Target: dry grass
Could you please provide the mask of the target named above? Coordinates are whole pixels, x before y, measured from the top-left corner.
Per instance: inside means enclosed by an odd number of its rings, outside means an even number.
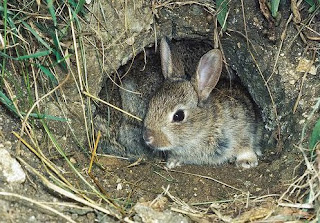
[[[58,194],[64,199],[68,198],[75,204],[90,208],[119,220],[132,222],[127,216],[129,211],[114,201],[100,186],[90,174],[93,163],[103,168],[91,154],[98,142],[93,125],[93,112],[90,104],[104,101],[90,94],[88,87],[88,75],[86,65],[86,48],[94,46],[101,57],[106,58],[105,53],[110,47],[119,43],[125,32],[112,40],[107,47],[99,47],[95,39],[88,37],[97,33],[92,30],[90,35],[82,35],[81,24],[86,22],[82,19],[84,14],[95,17],[85,5],[79,8],[64,2],[54,1],[54,8],[38,1],[32,1],[28,4],[24,5],[18,1],[4,1],[5,6],[1,12],[4,18],[0,24],[0,48],[2,53],[1,74],[1,91],[7,98],[2,98],[1,103],[6,105],[19,119],[21,123],[20,133],[13,133],[19,141],[17,152],[17,158],[30,174],[38,177],[45,187]],[[306,167],[305,172],[291,183],[288,188],[281,196],[272,194],[256,197],[210,177],[197,175],[201,177],[215,181],[241,192],[239,196],[229,200],[208,204],[187,204],[170,193],[170,188],[163,188],[163,193],[149,205],[153,206],[163,197],[167,197],[172,203],[171,210],[188,216],[196,222],[210,222],[219,220],[225,222],[273,222],[300,221],[319,222],[320,217],[319,208],[314,205],[319,204],[320,186],[319,168],[320,164],[319,145],[316,150],[318,157],[312,161],[308,152],[300,143],[297,147],[303,155],[304,159],[300,164]],[[87,148],[82,148],[81,152],[87,154],[88,162],[78,167],[69,158],[65,148],[57,138],[51,129],[49,119],[60,123],[68,128],[75,142],[80,140],[73,134],[74,130],[70,123],[68,98],[64,87],[71,83],[76,89],[81,109],[78,115],[83,121],[82,125],[86,134]],[[196,1],[166,1],[160,2],[152,1],[153,16],[159,16],[157,12],[164,7],[172,9],[186,5],[197,4],[215,16],[215,9],[213,5]],[[64,167],[75,176],[78,182],[70,181],[62,167],[50,160],[50,151],[42,147],[37,126],[41,127],[50,145],[63,161]],[[55,204],[40,202],[22,195],[5,192],[0,192],[0,196],[11,197],[27,201],[63,218],[67,221],[74,222],[70,217],[54,209]],[[26,150],[27,147],[39,161],[41,168],[37,170],[29,161],[19,156],[21,150]],[[46,115],[46,104],[50,101],[54,101],[61,110],[62,117]],[[269,90],[269,81],[273,76],[283,45],[283,36],[275,61],[274,68],[268,79],[264,81]],[[312,29],[307,23],[300,26],[296,36],[292,40],[299,37],[303,30]],[[237,206],[245,207],[245,211],[235,218],[233,214]],[[270,90],[269,91],[275,114],[277,114],[277,109]],[[70,206],[70,202],[60,202],[60,206]],[[245,28],[245,36],[248,42],[248,49],[250,40]],[[288,20],[286,26],[292,21],[293,15]],[[319,108],[319,99],[314,111]],[[142,118],[128,114],[139,120]],[[309,22],[316,18],[312,15]],[[99,21],[102,27],[105,21]],[[280,126],[277,134],[280,138]],[[254,61],[254,53],[250,52]],[[79,147],[74,143],[74,148]]]

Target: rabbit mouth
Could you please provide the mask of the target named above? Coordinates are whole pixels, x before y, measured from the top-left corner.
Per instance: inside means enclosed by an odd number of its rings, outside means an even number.
[[[166,147],[161,147],[153,148],[153,149],[161,151],[168,151],[172,149],[172,147],[170,146],[164,146]]]
[[[146,145],[153,149],[159,150],[162,151],[170,150],[171,148],[171,144],[168,140],[166,136],[161,132],[157,132],[153,130],[146,128],[145,129],[143,133],[143,138]]]
[[[157,145],[156,143],[152,143],[148,142],[145,141],[146,145],[155,150],[162,151],[168,151],[172,149],[172,148],[171,144],[165,146]]]

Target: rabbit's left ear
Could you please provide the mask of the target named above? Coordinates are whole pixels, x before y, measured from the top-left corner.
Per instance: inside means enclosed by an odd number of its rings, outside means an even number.
[[[173,69],[172,56],[170,48],[168,43],[166,37],[163,37],[161,40],[160,46],[161,64],[162,69],[162,73],[165,78],[165,79],[170,78],[173,74]]]
[[[162,72],[165,79],[177,80],[184,79],[185,75],[184,68],[181,56],[179,53],[175,52],[171,52],[171,50],[168,42],[166,37],[161,38],[160,48],[161,62]]]
[[[198,65],[196,73],[195,86],[198,94],[199,100],[200,103],[204,102],[209,96],[211,92],[217,84],[221,74],[222,68],[222,55],[220,50],[218,49],[213,49],[208,52],[204,55],[201,58]]]

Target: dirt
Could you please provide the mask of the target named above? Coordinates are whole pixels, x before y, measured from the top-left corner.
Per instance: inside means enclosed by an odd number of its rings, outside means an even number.
[[[298,113],[294,116],[285,116],[291,112],[299,90],[302,74],[289,76],[287,74],[295,74],[295,66],[298,62],[297,53],[303,51],[303,46],[294,48],[294,51],[286,50],[279,60],[279,73],[275,74],[275,79],[285,79],[284,82],[290,82],[283,91],[290,100],[279,104],[283,120],[284,143],[282,152],[274,143],[268,143],[276,138],[274,117],[268,113],[271,109],[266,107],[268,99],[259,101],[259,91],[256,95],[259,108],[266,110],[265,114],[262,112],[267,130],[262,156],[257,167],[250,169],[239,169],[232,162],[219,166],[204,166],[186,165],[169,170],[165,169],[165,161],[158,158],[144,158],[139,160],[139,152],[128,159],[111,157],[101,153],[106,151],[99,147],[96,163],[93,167],[90,178],[87,172],[91,158],[75,145],[68,141],[64,144],[67,156],[82,175],[111,200],[117,206],[126,211],[125,215],[132,217],[135,204],[152,201],[167,190],[174,196],[195,209],[205,211],[213,216],[214,212],[210,205],[220,204],[225,206],[222,213],[235,218],[255,206],[262,207],[267,198],[271,199],[270,204],[275,205],[278,198],[285,192],[296,177],[302,175],[305,169],[302,154],[293,144],[299,141],[301,128],[306,121],[314,100],[307,100],[318,95],[318,90],[309,86],[315,86],[319,79],[317,75],[307,76],[305,84],[306,87],[298,107]],[[85,207],[53,191],[43,184],[42,180],[22,165],[28,175],[25,184],[7,184],[0,179],[0,192],[9,192],[31,198],[35,201],[47,202],[48,205],[78,222],[112,222],[116,220],[90,208]],[[65,220],[31,202],[16,197],[0,195],[0,222],[60,222]],[[87,185],[74,174],[67,163],[52,146],[48,146],[46,134],[43,129],[37,129],[35,133],[41,141],[42,152],[59,168],[73,185],[82,190],[90,191]],[[21,122],[0,104],[0,144],[10,140],[12,147],[11,155],[16,155],[15,151],[18,141],[11,132],[20,132]],[[261,46],[268,57],[258,58],[267,62],[261,66],[264,71],[273,61],[276,50],[271,51],[273,46],[256,31],[265,23],[261,15],[255,21],[251,35],[255,32],[262,42],[266,42],[266,46]],[[19,156],[36,169],[52,180],[45,170],[42,162],[32,152],[22,145]],[[56,129],[61,141],[66,137],[70,140],[70,133],[66,126],[61,127],[59,122],[54,122],[50,127]],[[106,124],[106,118],[111,112],[101,105],[97,107],[97,112],[103,119],[100,124]],[[245,58],[234,62],[232,69],[238,74],[250,68],[241,69],[243,60],[252,63]],[[91,78],[97,92],[102,88],[101,82],[106,80],[99,73],[98,78]],[[140,144],[138,131],[133,134],[134,140],[125,135],[124,143],[131,143]],[[250,93],[255,90],[255,81],[243,78],[244,83]],[[161,210],[173,208],[176,204],[172,198],[168,198]],[[203,11],[198,5],[192,7],[192,15],[202,15]],[[138,71],[144,67],[144,54],[137,57],[140,61]],[[290,201],[303,201],[305,197],[293,195]],[[89,197],[99,203],[106,204],[89,192]],[[241,10],[235,10],[230,15],[235,17],[241,15]],[[110,133],[113,137],[118,138],[117,127]],[[149,10],[148,12],[147,27],[152,23]],[[124,65],[133,55],[121,59]],[[121,115],[114,115],[119,120],[127,122]],[[253,3],[251,10],[261,14]],[[295,121],[289,124],[288,117],[295,117]],[[136,131],[130,121],[127,128]],[[291,26],[290,35],[295,35],[295,29]],[[243,38],[239,46],[235,44],[234,48],[245,45]],[[59,132],[59,128],[65,128],[66,134]],[[85,132],[83,128],[79,125],[77,131]],[[121,156],[127,157],[125,152],[119,152]],[[203,29],[209,29],[204,21]],[[153,68],[153,72],[159,72],[159,68]],[[235,59],[227,58],[228,64]],[[279,95],[278,101],[282,100],[283,95]],[[177,32],[185,32],[177,27]],[[124,45],[126,51],[132,50]],[[240,52],[238,56],[247,57]],[[150,96],[152,92],[148,92],[146,99]],[[74,102],[79,110],[80,104]],[[237,22],[235,18],[231,18],[232,22]],[[150,53],[148,58],[156,56]],[[153,83],[160,80],[148,80]],[[295,123],[301,123],[296,129]],[[179,38],[188,34],[180,34]],[[57,108],[56,115],[61,112]],[[106,96],[101,91],[100,96]],[[147,33],[148,37],[154,33]],[[143,110],[139,115],[143,117]],[[281,107],[286,102],[286,107]],[[139,103],[140,97],[135,103]],[[118,148],[112,148],[114,152]],[[70,204],[78,206],[66,206]],[[188,19],[183,22],[188,23]],[[117,97],[121,97],[119,92]]]
[[[279,157],[270,150],[264,154],[257,168],[248,169],[238,169],[232,163],[219,166],[201,166],[187,165],[170,170],[166,170],[164,161],[157,159],[145,159],[138,162],[129,161],[111,157],[99,156],[97,161],[102,167],[94,166],[92,174],[103,192],[108,194],[109,198],[123,208],[129,210],[138,202],[152,201],[168,187],[171,194],[196,208],[206,208],[212,203],[220,203],[230,205],[229,214],[236,216],[247,208],[237,206],[236,211],[231,201],[235,199],[245,202],[248,197],[251,199],[267,195],[276,199],[286,190],[295,170],[295,174],[300,175],[303,170],[303,166],[295,169],[302,159],[300,154],[292,153]],[[86,210],[76,209],[55,205],[59,202],[66,202],[65,198],[56,195],[56,193],[46,188],[39,179],[29,172],[27,181],[20,185],[3,184],[0,190],[14,193],[18,191],[21,195],[32,198],[33,200],[51,202],[56,209],[68,215],[77,222],[92,222],[97,218],[103,218],[90,209]],[[61,218],[30,203],[13,197],[0,198],[1,206],[1,217],[0,222],[61,222]],[[0,107],[1,133],[1,141],[11,141],[14,149],[18,142],[11,133],[11,131],[19,131],[20,126],[16,119],[9,115],[8,111]],[[89,159],[81,151],[72,149],[69,153],[75,164],[80,170],[88,167]],[[23,147],[21,157],[29,163],[39,171],[43,169],[41,162],[27,148]],[[56,159],[56,152],[49,150],[43,150],[52,161],[63,169],[68,170],[68,165],[60,158]],[[86,187],[74,174],[66,172],[65,174],[71,182],[81,188]],[[170,199],[166,204],[167,208],[173,204]],[[87,174],[83,172],[85,177],[90,180]]]
[[[149,200],[155,199],[158,194],[162,193],[164,188],[170,185],[170,192],[175,196],[181,199],[188,204],[201,204],[201,203],[222,201],[231,199],[236,196],[248,194],[258,197],[269,194],[275,194],[276,198],[281,190],[282,191],[288,186],[286,185],[292,178],[293,170],[299,162],[298,155],[295,162],[288,162],[288,158],[284,157],[277,160],[277,162],[273,162],[266,160],[261,160],[258,167],[251,169],[239,169],[233,164],[226,164],[222,166],[215,167],[209,166],[200,166],[188,165],[175,168],[172,170],[167,170],[163,162],[143,161],[137,165],[131,167],[129,162],[114,160],[110,158],[102,158],[98,161],[107,168],[107,173],[102,174],[95,170],[97,179],[102,179],[103,184],[110,194],[115,198],[123,197],[124,198],[130,198],[134,203],[140,199]]]
[[[295,174],[300,175],[303,170],[303,166],[295,169],[302,159],[301,155],[292,153],[279,157],[269,150],[265,153],[257,168],[247,169],[239,169],[232,163],[219,166],[201,166],[187,165],[170,170],[166,170],[164,161],[156,159],[146,159],[135,162],[99,155],[97,162],[101,167],[95,165],[91,173],[100,189],[108,195],[111,200],[128,211],[138,202],[152,201],[169,186],[170,193],[193,207],[202,209],[207,207],[212,203],[220,203],[229,205],[229,214],[235,217],[246,210],[246,207],[233,206],[231,201],[235,199],[244,202],[248,197],[252,199],[267,195],[277,199],[286,190],[295,170]],[[30,197],[34,200],[50,202],[58,210],[68,215],[77,222],[92,222],[97,218],[103,218],[90,209],[80,211],[80,208],[68,208],[63,206],[55,205],[66,200],[44,186],[39,179],[29,172],[27,181],[20,185],[3,184],[0,190],[14,193],[18,191],[22,196]],[[28,202],[15,198],[1,198],[1,222],[61,222],[61,218]],[[19,130],[19,124],[0,107],[1,111],[0,115],[2,131],[2,140],[11,140],[14,149],[17,142],[10,132]],[[69,156],[80,170],[88,167],[89,159],[81,151],[71,150]],[[43,169],[41,162],[27,149],[23,147],[21,157],[29,163],[39,171]],[[68,165],[60,158],[56,159],[55,151],[43,150],[57,166],[68,171]],[[65,172],[65,176],[74,184],[82,188],[87,187],[72,173]],[[165,204],[167,208],[173,204],[171,199]],[[83,172],[85,177],[90,180],[87,174]]]

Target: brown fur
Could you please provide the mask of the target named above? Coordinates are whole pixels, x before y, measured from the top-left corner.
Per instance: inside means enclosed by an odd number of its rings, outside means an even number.
[[[148,145],[152,148],[169,152],[169,157],[166,165],[171,168],[183,163],[188,164],[209,164],[214,165],[221,164],[230,160],[235,160],[237,165],[248,168],[258,165],[257,154],[260,154],[259,143],[259,126],[257,122],[251,101],[240,89],[236,88],[231,90],[224,88],[215,88],[217,80],[220,76],[221,71],[222,61],[220,54],[217,50],[212,50],[202,57],[199,64],[196,76],[192,81],[187,81],[182,78],[178,79],[176,74],[168,73],[164,74],[166,79],[163,85],[150,101],[149,106],[144,122],[144,138]],[[180,122],[173,122],[173,115],[179,110],[183,110],[185,118]],[[207,84],[203,85],[199,79],[203,75],[208,79],[214,79]],[[162,54],[162,60],[167,60],[167,55]],[[165,40],[162,40],[162,46],[166,46]],[[163,64],[171,64],[165,61]],[[164,70],[174,70],[175,69],[162,69]]]

